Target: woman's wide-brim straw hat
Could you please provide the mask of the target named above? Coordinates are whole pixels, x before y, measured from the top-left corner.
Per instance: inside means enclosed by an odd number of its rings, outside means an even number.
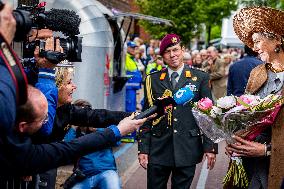
[[[242,42],[251,48],[253,48],[253,44],[252,35],[255,33],[263,32],[276,34],[282,36],[284,35],[284,12],[279,10],[268,7],[245,7],[247,8],[243,8],[234,16],[233,23],[234,30],[236,34]]]

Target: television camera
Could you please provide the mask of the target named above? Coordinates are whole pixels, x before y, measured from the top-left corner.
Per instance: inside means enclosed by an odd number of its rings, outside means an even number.
[[[16,32],[14,40],[16,42],[23,42],[23,60],[28,60],[33,57],[33,53],[36,46],[40,46],[40,56],[46,58],[55,64],[59,63],[63,60],[67,60],[71,62],[81,62],[82,42],[82,37],[78,37],[79,31],[79,27],[81,20],[74,10],[60,9],[52,9],[46,12],[45,7],[46,3],[42,2],[37,5],[33,6],[29,6],[21,5],[15,10],[13,12],[14,17],[16,21]],[[45,41],[43,40],[28,41],[29,33],[32,29],[40,30],[44,28],[60,32],[65,36],[63,37],[59,37],[60,45],[63,49],[63,53],[58,52],[54,51],[45,51]],[[0,11],[2,7],[3,9],[4,4],[0,1]],[[23,65],[27,64],[25,61]]]

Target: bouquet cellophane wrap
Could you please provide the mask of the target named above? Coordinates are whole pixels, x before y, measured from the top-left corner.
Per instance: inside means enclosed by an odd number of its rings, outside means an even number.
[[[229,144],[233,142],[232,135],[237,135],[242,137],[248,140],[254,140],[255,137],[263,131],[266,127],[271,125],[274,121],[280,108],[280,105],[272,109],[260,111],[236,111],[238,112],[233,111],[223,114],[216,116],[216,118],[209,117],[209,116],[201,112],[195,108],[192,109],[192,112],[199,127],[206,136],[216,143],[226,140]]]
[[[201,112],[195,108],[193,108],[192,111],[193,114],[196,122],[199,127],[204,134],[215,143],[218,143],[226,139],[228,139],[229,140],[231,138],[230,135],[224,132],[219,125],[216,124],[213,118]]]
[[[247,140],[251,141],[255,139],[263,130],[272,125],[283,103],[283,96],[271,94],[261,100],[258,96],[248,95],[244,95],[240,97],[229,96],[223,97],[217,100],[216,105],[213,105],[213,102],[207,98],[202,99],[193,105],[192,112],[199,127],[206,136],[216,143],[226,140],[229,143],[235,143],[231,135],[237,135]],[[240,157],[231,157],[231,159],[226,176],[223,181],[223,189],[232,189],[236,188],[240,189],[244,188],[244,189],[248,188],[249,182]]]

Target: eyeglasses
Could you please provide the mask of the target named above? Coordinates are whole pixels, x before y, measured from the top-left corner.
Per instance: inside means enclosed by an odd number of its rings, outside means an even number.
[[[29,123],[40,122],[42,125],[47,123],[49,119],[49,117],[47,113],[44,118],[44,119],[36,121],[26,122]]]
[[[171,51],[174,55],[178,55],[180,52],[181,48],[173,48],[175,49],[167,50],[164,52],[164,55],[169,56],[171,55]]]
[[[42,124],[46,124],[48,122],[49,118],[48,114],[47,113],[45,117],[42,121]]]

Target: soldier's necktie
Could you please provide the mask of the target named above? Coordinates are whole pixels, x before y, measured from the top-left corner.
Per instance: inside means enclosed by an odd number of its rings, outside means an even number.
[[[180,75],[176,72],[173,72],[171,75],[171,82],[173,89],[175,88],[177,83],[176,78]]]

